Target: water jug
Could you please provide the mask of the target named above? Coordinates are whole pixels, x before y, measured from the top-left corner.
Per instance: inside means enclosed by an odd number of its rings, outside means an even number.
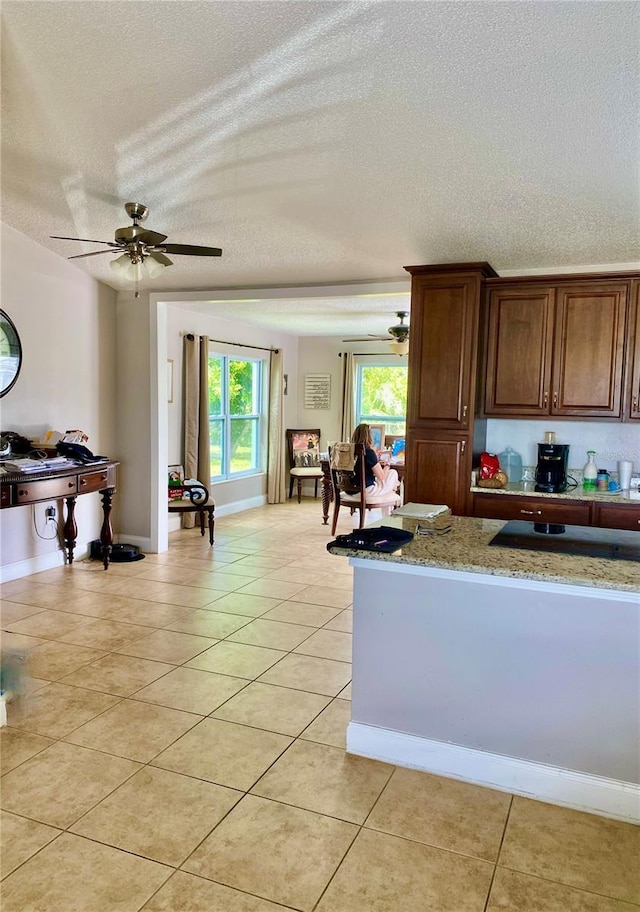
[[[522,457],[510,447],[507,447],[504,452],[499,454],[499,460],[501,469],[507,474],[509,483],[516,483],[522,481],[523,469]]]

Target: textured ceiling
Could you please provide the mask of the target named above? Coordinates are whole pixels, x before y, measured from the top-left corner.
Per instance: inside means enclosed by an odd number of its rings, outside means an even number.
[[[221,259],[181,257],[147,288],[158,290],[262,287],[406,278],[405,264],[489,260],[497,270],[632,262],[639,258],[639,3],[614,2],[342,2],[94,0],[3,0],[2,218],[6,223],[64,257],[100,247],[49,239],[50,233],[111,241],[115,228],[130,223],[121,206],[129,199],[151,207],[146,226],[168,235],[169,242],[222,246]],[[395,321],[396,299],[376,298],[367,312],[383,314],[365,326],[361,299],[350,308],[354,319],[326,332],[378,332]],[[105,256],[76,261],[81,269],[118,288]],[[291,332],[313,331],[304,309],[290,305],[284,325]],[[253,308],[264,322],[269,319],[265,304]]]

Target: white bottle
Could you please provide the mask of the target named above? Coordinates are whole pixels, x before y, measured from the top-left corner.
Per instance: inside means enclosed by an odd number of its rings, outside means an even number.
[[[591,450],[587,451],[588,460],[583,469],[583,489],[595,491],[597,487],[597,478],[598,472],[595,460],[596,451]]]

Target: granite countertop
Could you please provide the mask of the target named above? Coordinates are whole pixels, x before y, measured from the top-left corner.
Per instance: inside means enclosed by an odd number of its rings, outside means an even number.
[[[430,537],[416,537],[400,550],[389,554],[330,546],[330,552],[339,555],[374,561],[436,568],[613,590],[640,592],[640,563],[631,560],[596,558],[511,548],[488,546],[491,540],[504,525],[505,521],[446,515],[441,515],[430,523],[437,529],[451,524],[451,531],[445,535]],[[425,520],[391,515],[373,526],[389,526],[414,532],[418,521],[428,525]]]
[[[619,504],[631,504],[640,507],[640,498],[630,498],[629,491],[619,492],[596,492],[584,491],[581,485],[562,493],[547,493],[537,492],[533,489],[535,482],[526,483],[526,490],[521,481],[517,483],[509,483],[503,488],[487,488],[476,486],[470,488],[472,493],[499,495],[507,494],[557,500],[565,500]]]

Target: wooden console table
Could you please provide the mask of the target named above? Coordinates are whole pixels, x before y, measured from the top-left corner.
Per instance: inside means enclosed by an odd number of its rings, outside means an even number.
[[[66,501],[67,513],[63,529],[63,537],[68,563],[72,563],[77,537],[77,527],[75,519],[75,505],[77,496],[98,491],[102,497],[103,521],[100,536],[104,569],[108,568],[113,538],[110,518],[112,506],[112,499],[116,489],[116,468],[119,462],[105,462],[40,472],[7,474],[0,477],[0,505],[2,509],[61,499]]]

